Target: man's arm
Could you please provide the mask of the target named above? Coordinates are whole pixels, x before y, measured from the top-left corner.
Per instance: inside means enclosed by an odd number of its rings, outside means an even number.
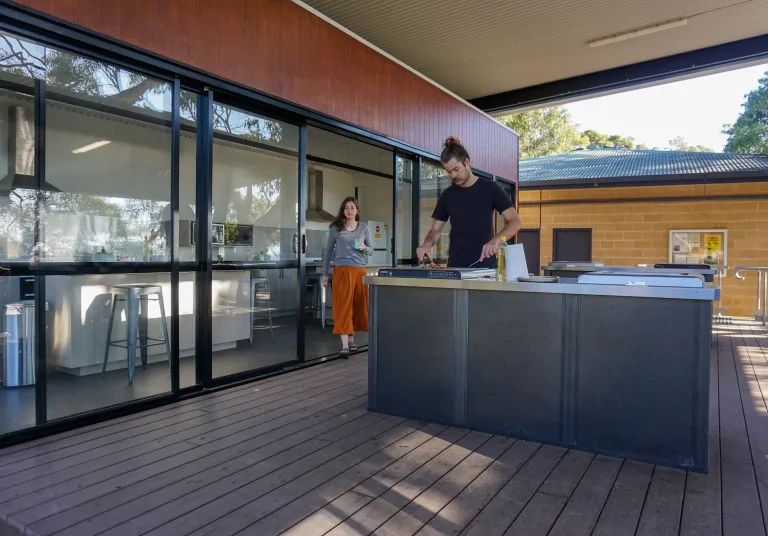
[[[523,225],[522,220],[514,208],[509,208],[501,213],[505,221],[505,225],[501,231],[495,236],[499,238],[504,235],[509,240],[519,232]]]
[[[435,243],[446,223],[445,221],[438,220],[434,219],[431,229],[427,234],[422,244],[416,250],[417,257],[420,262],[424,256],[429,254],[430,250]]]
[[[501,236],[505,236],[508,240],[518,233],[523,224],[521,219],[514,208],[510,207],[501,213],[505,220],[505,225],[502,230],[487,243],[483,247],[481,259],[485,259],[491,257],[496,256],[498,249],[501,245]]]

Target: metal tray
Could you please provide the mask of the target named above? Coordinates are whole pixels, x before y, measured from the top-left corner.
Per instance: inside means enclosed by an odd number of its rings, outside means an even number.
[[[519,282],[542,283],[558,283],[560,278],[557,276],[539,276],[533,275],[535,276],[520,277],[516,280]]]

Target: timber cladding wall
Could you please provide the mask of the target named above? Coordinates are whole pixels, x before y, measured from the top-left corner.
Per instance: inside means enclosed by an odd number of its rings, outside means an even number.
[[[516,181],[518,141],[514,133],[292,2],[287,0],[19,0],[18,3],[227,79],[363,127],[437,154],[446,135],[457,135],[461,137],[479,169]]]
[[[634,266],[639,263],[668,262],[669,229],[728,228],[728,264],[731,268],[740,265],[768,265],[768,182],[762,183],[720,184],[679,186],[544,190],[520,190],[520,214],[526,228],[541,228],[541,264],[547,264],[552,258],[553,228],[591,228],[593,235],[593,260],[610,265]],[[756,306],[756,276],[747,273],[747,281],[738,281],[730,271],[723,281],[722,304],[731,316],[750,316],[750,310]],[[739,195],[763,197],[756,199],[733,199]],[[727,200],[705,199],[716,196],[733,196]],[[642,201],[604,201],[609,199],[638,199]],[[667,199],[690,197],[697,199],[668,201]],[[546,205],[547,201],[560,203]]]

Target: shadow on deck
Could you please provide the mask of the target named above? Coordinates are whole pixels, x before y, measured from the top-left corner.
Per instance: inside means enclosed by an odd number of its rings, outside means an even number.
[[[710,469],[708,476],[498,436],[366,412],[366,357],[362,355],[66,433],[0,451],[0,534],[113,535],[319,535],[552,535],[766,535],[768,499],[768,330],[747,322],[716,326],[711,364]]]

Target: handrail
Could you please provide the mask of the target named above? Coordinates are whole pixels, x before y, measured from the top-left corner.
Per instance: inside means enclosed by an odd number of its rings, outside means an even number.
[[[768,323],[768,266],[738,266],[734,268],[734,274],[737,279],[742,280],[747,278],[739,272],[746,271],[756,271],[758,276],[757,293],[757,306],[754,311],[756,320],[761,321],[764,326]]]
[[[768,272],[768,266],[738,266],[734,268],[734,275],[737,279],[744,280],[746,276],[740,275],[739,271],[764,271]]]

